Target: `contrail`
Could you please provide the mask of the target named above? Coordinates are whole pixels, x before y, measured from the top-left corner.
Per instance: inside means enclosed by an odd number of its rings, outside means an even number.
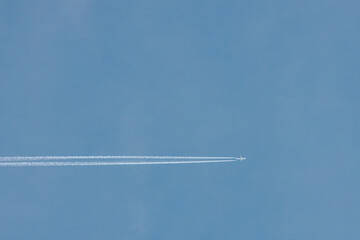
[[[219,163],[239,161],[246,160],[242,157],[208,157],[186,156],[11,156],[9,157],[0,157],[0,167],[46,167],[69,166],[105,166],[128,165],[158,165],[181,164],[190,164],[213,163]],[[90,160],[96,160],[94,161],[88,161]],[[126,160],[128,161],[121,161]]]
[[[87,161],[81,162],[69,162],[71,161],[63,162],[2,162],[0,163],[0,167],[45,167],[78,166],[105,166],[128,165],[159,165],[182,164],[189,164],[212,163],[219,163],[230,162],[239,161],[237,160],[204,160],[202,161],[159,161],[137,162],[118,162],[120,161],[113,162],[115,161],[107,162],[91,162]]]
[[[245,160],[241,157],[206,157],[200,156],[202,157],[194,156],[9,156],[7,157],[0,157],[0,161],[42,161],[65,160],[89,160],[93,159],[106,160],[134,159],[162,160],[204,160],[214,159],[221,160],[219,159],[226,160]]]

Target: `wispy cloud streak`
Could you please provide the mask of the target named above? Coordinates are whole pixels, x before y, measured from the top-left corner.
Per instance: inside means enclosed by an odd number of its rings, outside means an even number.
[[[11,156],[7,157],[0,157],[0,167],[49,167],[82,166],[106,166],[129,165],[159,165],[182,164],[194,164],[217,163],[221,163],[239,161],[243,160],[246,158],[238,157],[215,157],[193,156]]]
[[[192,160],[188,161],[145,161],[138,162],[134,161],[132,162],[126,161],[105,161],[101,162],[97,161],[91,162],[93,161],[78,161],[74,162],[68,161],[54,161],[56,162],[48,161],[44,161],[14,162],[16,161],[10,162],[0,162],[0,167],[54,167],[77,166],[106,166],[129,165],[159,165],[182,164],[195,164],[214,163],[218,163],[233,162],[238,160],[232,159],[234,160],[200,160],[196,161]]]
[[[7,157],[0,157],[0,161],[7,161],[5,162],[14,161],[46,161],[69,160],[123,160],[130,159],[134,160],[138,159],[139,160],[143,159],[150,160],[210,160],[208,159],[217,160],[236,160],[236,157],[219,157],[187,156],[11,156]]]

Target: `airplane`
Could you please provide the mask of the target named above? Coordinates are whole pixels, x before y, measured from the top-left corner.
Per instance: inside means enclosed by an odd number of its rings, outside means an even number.
[[[240,161],[246,160],[247,159],[241,156],[237,157],[235,157],[235,160]]]

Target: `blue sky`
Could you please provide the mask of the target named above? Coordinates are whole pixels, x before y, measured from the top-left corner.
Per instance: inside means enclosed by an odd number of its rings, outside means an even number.
[[[248,160],[239,163],[174,166],[41,168],[0,168],[0,239],[356,239],[360,237],[359,144],[360,129],[359,96],[360,84],[359,1],[107,1],[67,0],[59,2],[39,1],[6,1],[0,1],[0,152],[2,156],[33,155],[144,155],[246,156]]]

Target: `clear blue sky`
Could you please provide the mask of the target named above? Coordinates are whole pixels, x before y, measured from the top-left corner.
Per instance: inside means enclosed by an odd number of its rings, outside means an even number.
[[[29,155],[158,155],[233,156],[241,154],[249,159],[241,163],[175,166],[34,168],[0,168],[0,239],[203,239],[300,239],[360,239],[360,146],[360,67],[359,1],[101,1],[93,0],[37,1],[16,1],[2,0],[0,4],[0,156]]]

